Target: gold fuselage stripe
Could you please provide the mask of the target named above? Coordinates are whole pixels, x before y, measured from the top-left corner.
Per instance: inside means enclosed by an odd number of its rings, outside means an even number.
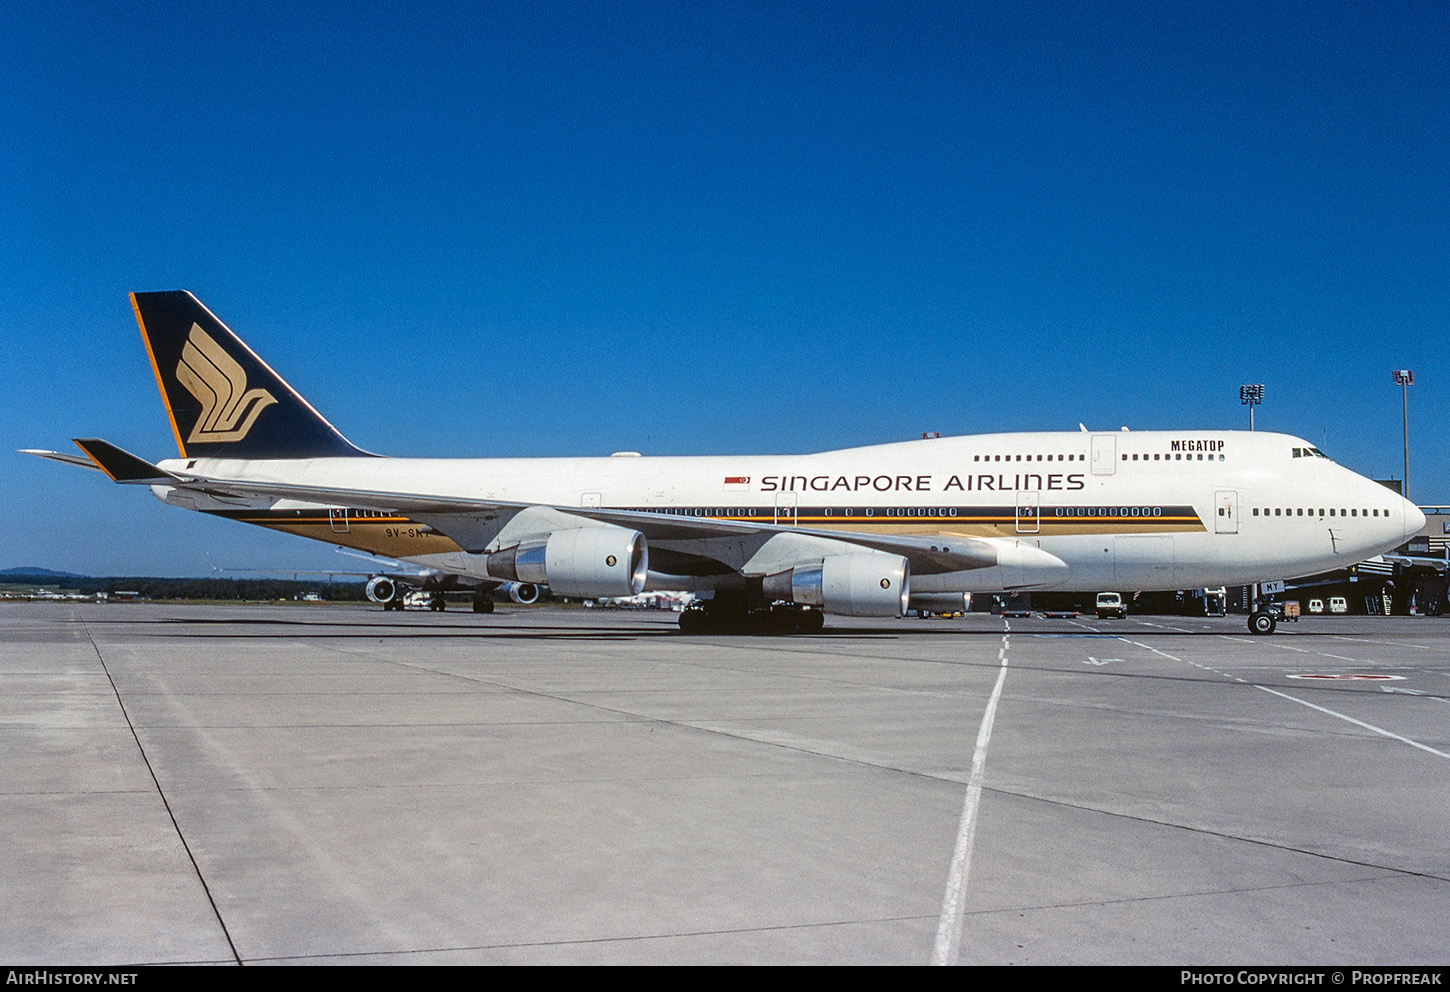
[[[1040,516],[1036,528],[1018,529],[1018,518],[1010,512],[991,511],[953,516],[851,516],[819,514],[775,516],[769,508],[754,514],[661,513],[667,519],[719,520],[859,533],[1034,538],[1072,535],[1174,533],[1202,533],[1207,529],[1198,515],[1184,512],[1175,506],[1174,512],[1155,517],[1109,516]],[[249,510],[211,511],[217,515],[296,535],[393,557],[404,557],[462,551],[453,539],[405,516],[349,509],[337,516],[326,510]]]

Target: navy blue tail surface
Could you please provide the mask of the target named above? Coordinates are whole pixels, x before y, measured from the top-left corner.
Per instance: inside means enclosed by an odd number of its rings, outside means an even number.
[[[182,456],[228,458],[295,458],[367,455],[352,445],[339,432],[188,291],[133,293],[131,298]]]

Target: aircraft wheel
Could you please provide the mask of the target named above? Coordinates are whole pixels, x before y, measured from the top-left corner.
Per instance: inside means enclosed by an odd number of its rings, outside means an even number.
[[[1260,611],[1251,614],[1248,620],[1248,624],[1251,634],[1260,636],[1272,634],[1276,628],[1276,620],[1272,614]]]
[[[494,612],[494,604],[492,600],[485,596],[474,599],[472,608],[475,613],[484,614],[490,614]]]
[[[707,616],[703,609],[686,609],[680,614],[679,624],[681,632],[688,635],[703,633],[706,625]]]

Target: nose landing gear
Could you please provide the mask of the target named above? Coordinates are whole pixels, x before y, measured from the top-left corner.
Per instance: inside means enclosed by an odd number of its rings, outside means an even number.
[[[1275,616],[1269,612],[1260,610],[1249,614],[1248,625],[1250,633],[1257,636],[1269,635],[1275,631],[1277,623]]]

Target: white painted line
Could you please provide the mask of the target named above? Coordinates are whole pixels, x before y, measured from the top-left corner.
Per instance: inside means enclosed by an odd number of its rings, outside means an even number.
[[[1429,651],[1443,651],[1447,650],[1445,646],[1416,644],[1409,642],[1376,640],[1368,637],[1351,637],[1344,635],[1324,635],[1330,639],[1347,640],[1359,644],[1367,643],[1374,644],[1391,645],[1398,648]]]
[[[1134,622],[1144,626],[1186,633],[1193,632],[1187,628],[1178,627],[1167,624],[1157,623],[1134,619]]]
[[[1228,676],[1234,680],[1288,700],[1292,701],[1398,741],[1441,757],[1450,758],[1449,754],[1378,727],[1276,690],[1249,682],[1236,676]],[[1147,645],[1139,645],[1168,658],[1174,657]],[[1215,671],[1193,662],[1186,662],[1209,671]]]
[[[956,845],[951,861],[932,961],[932,965],[948,965],[956,961],[960,947],[969,871],[984,774],[987,749],[1007,670],[1008,634],[1004,634],[999,657],[1001,663],[998,676],[991,695],[978,733]]]
[[[1443,752],[1408,738],[1337,712],[1290,695],[1261,685],[1254,685],[1255,688],[1308,707],[1320,712],[1340,719],[1355,725],[1443,758],[1450,758],[1450,753]]]
[[[1306,673],[1302,674],[1291,674],[1286,677],[1292,679],[1334,681],[1386,681],[1405,680],[1404,676],[1384,674],[1348,673]]]

